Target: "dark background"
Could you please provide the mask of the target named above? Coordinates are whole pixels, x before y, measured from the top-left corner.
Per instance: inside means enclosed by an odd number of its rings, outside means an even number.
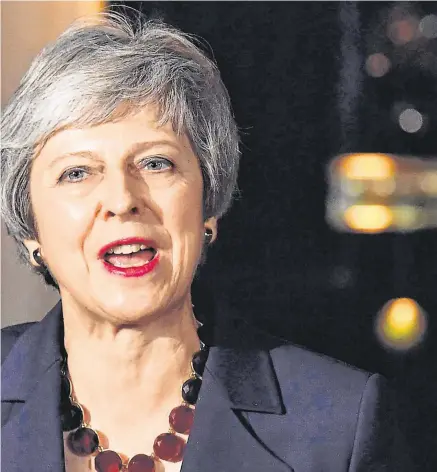
[[[437,76],[412,65],[394,68],[386,77],[376,80],[365,73],[364,66],[376,20],[395,2],[178,2],[119,2],[111,8],[124,10],[123,5],[142,10],[146,15],[158,16],[187,32],[202,36],[210,45],[230,93],[237,121],[242,131],[242,157],[239,185],[243,194],[220,224],[218,241],[209,252],[207,265],[202,270],[202,278],[217,293],[226,293],[235,308],[253,323],[275,334],[371,371],[381,372],[393,381],[399,392],[405,430],[419,471],[437,471],[437,323],[437,247],[435,231],[422,231],[411,234],[357,235],[336,233],[325,222],[326,165],[335,154],[348,151],[378,151],[427,156],[436,152]],[[429,315],[427,336],[420,346],[402,353],[390,352],[380,345],[374,333],[375,313],[393,297],[411,297],[418,301]],[[431,121],[428,132],[413,136],[404,133],[389,115],[393,102],[402,98],[428,110]],[[436,2],[413,2],[423,14],[437,11]]]

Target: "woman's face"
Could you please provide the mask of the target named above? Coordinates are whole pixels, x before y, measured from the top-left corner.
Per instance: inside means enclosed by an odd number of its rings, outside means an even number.
[[[203,219],[203,184],[200,166],[187,137],[175,134],[170,123],[158,128],[154,107],[148,107],[140,112],[117,121],[88,128],[63,130],[49,139],[36,158],[31,173],[31,201],[38,228],[42,255],[58,283],[63,301],[115,322],[138,322],[145,316],[165,312],[189,301],[190,285],[202,251],[205,226]],[[215,220],[209,220],[208,227],[215,229]],[[33,250],[35,242],[27,241],[28,249]]]

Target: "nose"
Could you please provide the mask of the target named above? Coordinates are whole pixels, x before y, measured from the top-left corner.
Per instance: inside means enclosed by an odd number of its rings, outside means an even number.
[[[106,219],[116,216],[122,217],[122,216],[139,214],[145,203],[141,197],[144,193],[145,189],[140,189],[141,184],[132,176],[121,172],[116,175],[107,176],[101,201],[102,216]]]

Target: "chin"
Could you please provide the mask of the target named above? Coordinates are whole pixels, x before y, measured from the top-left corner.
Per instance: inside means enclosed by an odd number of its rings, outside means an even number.
[[[126,300],[122,303],[118,303],[116,300],[110,299],[106,299],[97,304],[102,312],[111,320],[118,320],[121,322],[133,322],[140,321],[148,316],[152,315],[156,309],[149,304],[145,303],[136,302],[133,300]]]
[[[129,324],[133,323],[136,324],[151,318],[161,311],[163,305],[156,296],[145,296],[143,292],[142,294],[127,293],[124,291],[118,294],[112,293],[100,298],[100,302],[97,303],[101,312],[105,313],[108,319],[121,323]]]

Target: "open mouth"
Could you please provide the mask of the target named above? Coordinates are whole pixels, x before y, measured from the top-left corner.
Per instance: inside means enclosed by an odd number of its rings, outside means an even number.
[[[141,267],[150,263],[157,255],[157,251],[155,248],[141,244],[123,244],[121,245],[112,247],[112,248],[105,252],[103,257],[104,261],[113,266],[121,269],[128,268]]]

